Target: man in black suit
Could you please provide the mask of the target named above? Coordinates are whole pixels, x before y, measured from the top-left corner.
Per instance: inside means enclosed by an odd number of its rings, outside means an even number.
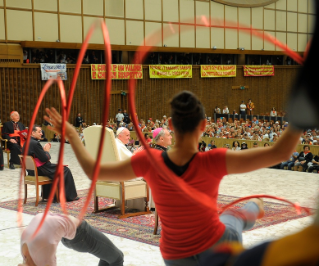
[[[18,156],[21,152],[21,148],[20,137],[15,136],[11,136],[17,131],[21,131],[25,130],[25,126],[20,122],[19,123],[20,118],[20,114],[16,111],[12,111],[10,115],[11,121],[4,123],[2,131],[2,136],[3,138],[8,140],[7,145],[7,146],[10,151],[11,156],[10,157],[10,161],[9,168],[11,169],[15,169],[14,164],[16,164],[20,165],[20,160]]]
[[[38,174],[41,176],[46,176],[52,179],[54,178],[57,166],[57,165],[50,162],[51,157],[50,153],[51,143],[48,143],[43,146],[39,143],[39,139],[40,141],[42,136],[42,131],[40,125],[34,125],[31,134],[30,144],[28,154],[34,158],[37,168]],[[68,167],[64,166],[63,168],[64,172],[64,177],[65,195],[67,201],[71,201],[78,200],[77,193],[72,173]],[[48,198],[51,190],[51,185],[43,185],[43,198],[46,199]],[[34,176],[34,172],[30,170],[27,170],[29,175]],[[25,146],[24,146],[22,151],[24,151]]]

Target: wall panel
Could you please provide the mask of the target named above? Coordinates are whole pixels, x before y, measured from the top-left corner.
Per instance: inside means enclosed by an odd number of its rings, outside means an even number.
[[[266,10],[265,8],[264,13],[264,29],[267,30],[275,30],[275,11],[271,10]]]
[[[225,13],[225,6],[214,2],[211,2],[211,24],[213,25],[222,26],[224,25]]]
[[[31,9],[32,7],[31,0],[6,0],[6,5],[7,7],[22,8]]]
[[[55,11],[56,13],[57,9],[57,1],[59,0],[34,0],[34,9],[36,10],[40,10]]]
[[[238,31],[233,29],[225,29],[225,49],[237,49],[239,47],[238,44]]]
[[[145,20],[152,20],[161,21],[162,6],[161,1],[162,0],[145,0]]]
[[[124,20],[118,19],[107,19],[105,20],[108,27],[110,38],[111,44],[121,45],[125,45],[125,27]]]
[[[236,24],[238,20],[238,18],[237,7],[225,6],[225,22],[226,26],[232,26],[234,22]],[[228,22],[230,23],[227,23]]]
[[[298,51],[304,51],[306,47],[308,40],[308,35],[306,34],[298,34]]]
[[[106,16],[119,17],[124,17],[124,0],[105,0],[105,14]]]
[[[315,16],[313,15],[308,15],[308,33],[312,33],[314,32],[315,20]]]
[[[251,35],[245,32],[239,31],[239,42],[238,47],[245,48],[245,50],[250,50],[251,48]]]
[[[4,5],[3,0],[0,0],[0,6],[3,6]]]
[[[261,8],[252,8],[252,27],[256,28],[257,29],[263,29],[263,19],[264,15],[263,8],[259,7]]]
[[[219,49],[224,49],[225,43],[224,41],[225,37],[225,30],[222,28],[211,28],[211,45],[212,47],[216,46],[218,50]]]
[[[253,35],[252,38],[252,50],[261,50],[265,47],[263,45],[263,41],[262,39],[257,37]]]
[[[59,0],[59,8],[60,12],[76,13],[81,14],[81,0]]]
[[[196,29],[196,47],[199,48],[210,48],[210,28],[203,26],[197,26]]]
[[[34,13],[35,33],[35,41],[40,41],[55,42],[58,38],[59,40],[58,33],[58,15],[56,14],[44,13],[40,12],[36,12]],[[47,21],[44,24],[43,21]]]
[[[306,2],[308,1],[302,0],[298,0],[298,12],[308,13],[307,12],[308,6]]]
[[[181,31],[180,36],[180,47],[194,48],[195,46],[195,27],[193,26],[181,25],[180,28]]]
[[[282,31],[286,31],[286,12],[280,11],[276,11],[276,30]],[[288,20],[288,27],[289,25],[290,27],[289,23],[291,23],[292,22]],[[289,13],[287,14],[292,14],[293,13]],[[295,22],[297,21],[293,22],[293,23],[297,23]],[[289,15],[288,16],[289,19]]]
[[[251,9],[249,8],[238,8],[238,12],[239,16],[238,19],[239,23],[244,25],[245,26],[250,27],[251,23]]]
[[[103,16],[103,0],[94,0],[94,2],[91,0],[83,0],[83,14],[94,15]]]
[[[4,14],[4,10],[2,9],[0,9],[0,39],[4,40],[5,38],[5,23]]]
[[[32,41],[33,39],[32,18],[32,12],[25,11],[11,10],[7,10],[7,31],[8,29],[7,35],[9,40],[23,40]],[[23,23],[20,22],[23,21]]]
[[[288,43],[287,42],[286,37],[286,33],[276,32],[276,38],[281,42],[284,44]],[[282,51],[282,49],[277,46],[276,45],[276,50],[278,51]]]
[[[292,13],[288,12],[287,15],[287,31],[293,32],[297,32],[297,13]]]
[[[178,0],[162,0],[163,2],[163,21],[172,22],[177,22],[179,21],[178,6]]]
[[[141,45],[143,40],[144,40],[144,23],[141,21],[134,21],[126,20],[126,45]]]
[[[137,19],[144,19],[143,12],[143,0],[130,0],[125,2],[126,4],[126,18]]]
[[[274,51],[275,49],[275,44],[271,43],[267,42],[269,41],[264,40],[264,48],[265,50]],[[271,35],[275,37],[275,32],[267,32],[266,30],[265,35],[266,33]]]
[[[162,46],[162,35],[161,31],[162,27],[162,23],[150,22],[145,22],[145,35],[146,37],[155,32],[160,32],[155,36],[157,36],[156,38],[152,38],[150,39],[146,38],[145,41],[145,45],[148,46]]]
[[[175,24],[173,24],[163,23],[163,44],[167,46],[168,47],[179,47],[179,25]],[[173,31],[174,33],[171,32]]]
[[[296,12],[298,8],[298,0],[288,0],[287,3],[287,10],[290,11],[294,11]]]
[[[288,47],[295,51],[299,50],[298,49],[298,42],[297,38],[298,34],[294,33],[287,33],[287,43]]]
[[[189,21],[193,21],[194,24],[195,20],[195,1],[193,0],[184,0],[180,2],[180,21],[183,22],[186,20]]]
[[[275,3],[276,4],[276,8],[278,11],[278,9],[282,10],[286,10],[287,9],[286,4],[287,6],[287,1],[285,0],[280,0]]]
[[[84,32],[84,36],[86,36],[88,31],[92,24],[98,20],[98,18],[96,17],[91,17],[85,16],[83,19]],[[100,29],[96,29],[98,30],[95,30],[89,42],[90,43],[103,44],[103,37],[102,33]]]
[[[60,30],[61,42],[79,43],[82,42],[82,24],[81,17],[79,16],[64,15],[60,15]]]
[[[307,15],[305,14],[298,14],[298,32],[302,32],[306,33],[307,31]]]
[[[196,1],[196,23],[200,25],[204,25],[207,23],[202,20],[201,16],[205,16],[208,23],[209,21],[209,2],[200,2]]]

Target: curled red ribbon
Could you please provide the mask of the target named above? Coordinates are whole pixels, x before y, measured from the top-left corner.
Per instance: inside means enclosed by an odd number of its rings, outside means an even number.
[[[106,72],[103,118],[102,124],[105,128],[109,113],[109,109],[111,86],[111,48],[107,26],[103,20],[100,20],[91,26],[81,48],[77,62],[69,93],[67,103],[63,82],[60,80],[49,80],[45,85],[42,90],[37,103],[29,126],[29,130],[23,156],[22,168],[20,177],[18,209],[18,225],[22,226],[22,213],[23,209],[22,200],[22,189],[25,172],[25,159],[29,146],[32,129],[41,103],[45,94],[53,83],[57,82],[60,90],[61,103],[62,125],[61,143],[57,168],[55,175],[53,184],[43,217],[33,237],[38,233],[43,223],[48,212],[53,199],[59,181],[60,198],[61,206],[64,213],[67,214],[65,203],[64,176],[63,165],[63,158],[65,135],[65,123],[69,117],[72,102],[76,84],[82,62],[90,39],[97,26],[100,25],[102,30],[105,48]],[[207,208],[217,211],[216,203],[207,195],[193,188],[168,169],[159,169],[156,167],[163,178],[177,186],[190,198],[207,210]],[[272,36],[249,26],[242,25],[234,22],[228,21],[224,24],[224,20],[212,19],[213,25],[220,24],[219,27],[237,29],[254,35],[278,46],[288,55],[299,64],[303,64],[304,60],[299,54],[295,52]],[[162,34],[162,30],[150,34],[144,41],[150,46],[140,46],[138,49],[133,61],[134,64],[142,64],[154,45],[160,42]],[[100,168],[100,163],[104,141],[105,130],[102,130],[100,141],[100,145],[90,188],[84,205],[78,218],[82,220],[94,190]],[[135,96],[136,80],[132,79],[128,80],[129,100],[129,109],[131,114],[136,114],[135,101]],[[150,162],[155,166],[155,158],[146,142],[138,125],[137,116],[131,116],[137,133],[150,158]],[[307,211],[307,208],[303,208],[284,199],[266,195],[253,195],[238,200],[226,206],[227,208],[232,205],[249,198],[263,197],[272,198],[290,203],[299,211],[303,210]],[[176,33],[171,23],[162,29],[167,38]],[[212,27],[205,15],[198,18],[201,19],[206,27]],[[193,23],[194,20],[182,21],[188,23]]]

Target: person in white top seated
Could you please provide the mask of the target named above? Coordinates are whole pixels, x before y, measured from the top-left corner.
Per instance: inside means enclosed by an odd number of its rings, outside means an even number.
[[[274,106],[271,110],[270,115],[272,117],[276,117],[277,116],[277,112]]]
[[[131,157],[132,155],[132,153],[127,149],[125,145],[126,145],[129,143],[130,139],[130,132],[127,128],[123,127],[121,127],[117,129],[116,136],[116,145],[118,150],[119,158],[120,160],[124,160]]]
[[[229,110],[227,106],[224,106],[224,108],[222,112],[224,114],[229,114]]]
[[[83,220],[82,222],[73,216],[61,214],[54,214],[49,212],[45,219],[41,229],[34,238],[33,235],[43,217],[43,213],[40,213],[35,216],[24,230],[21,236],[20,244],[21,246],[21,254],[23,258],[23,264],[19,264],[19,266],[57,266],[56,252],[60,240],[67,248],[84,253],[89,253],[99,258],[100,260],[98,265],[123,266],[124,256],[122,252],[103,234]],[[74,265],[77,265],[77,259],[74,257]]]
[[[129,158],[133,155],[127,148],[125,145],[129,144],[130,138],[130,132],[127,128],[123,127],[121,127],[117,129],[116,135],[116,139],[115,139],[120,161],[125,160]],[[127,200],[125,205],[129,208],[133,209],[137,209],[143,211],[145,207],[145,202],[143,198],[138,198],[140,199]],[[144,179],[141,177],[139,177],[128,181],[138,181]],[[121,205],[121,201],[117,200],[115,204],[118,207],[122,206]]]

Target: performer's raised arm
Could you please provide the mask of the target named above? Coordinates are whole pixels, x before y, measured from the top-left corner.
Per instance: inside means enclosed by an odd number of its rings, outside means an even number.
[[[279,163],[283,161],[287,161],[291,155],[294,151],[299,141],[302,132],[298,130],[293,129],[292,127],[288,127],[282,135],[274,145],[268,148],[261,148],[249,149],[242,151],[239,153],[229,150],[226,155],[227,169],[228,174],[242,173],[251,171],[259,169],[264,167],[268,167]]]

